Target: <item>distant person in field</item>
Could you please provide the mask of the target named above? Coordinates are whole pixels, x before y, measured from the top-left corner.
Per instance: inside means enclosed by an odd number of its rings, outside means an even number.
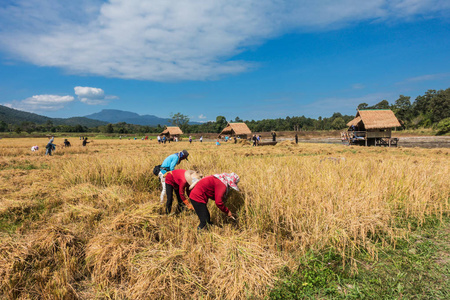
[[[91,143],[87,141],[88,139],[86,136],[83,140],[82,145],[83,147],[87,145],[89,143]]]
[[[235,135],[234,137],[234,144],[238,143],[237,142],[237,139]]]
[[[189,197],[190,191],[203,176],[195,171],[189,170],[178,169],[176,170],[167,172],[165,176],[165,182],[167,199],[166,206],[166,213],[170,214],[172,206],[173,200],[173,194],[174,190],[177,198],[178,204],[175,213],[179,213],[187,209],[195,210],[189,201],[185,196],[185,192]]]
[[[39,147],[36,145],[31,147],[31,151],[34,152],[39,150]]]
[[[257,142],[257,138],[255,134],[252,136],[253,145],[252,143],[252,146],[256,146]]]
[[[276,140],[276,132],[274,131],[272,131],[272,138],[275,143]]]
[[[54,137],[51,137],[47,145],[46,146],[46,151],[45,155],[50,155],[50,156],[52,155],[52,151],[55,150],[56,146],[54,143],[53,145]]]
[[[162,139],[163,144],[165,144],[167,140],[167,137],[165,136],[163,136]]]
[[[164,195],[166,194],[165,175],[168,171],[173,171],[178,164],[183,160],[188,160],[189,153],[185,150],[182,151],[174,154],[173,154],[167,157],[163,162],[160,167],[160,171],[158,175],[161,182],[162,187],[162,191],[160,197],[160,202],[163,203],[164,201]]]
[[[295,137],[295,143],[298,144],[298,135],[296,132]]]
[[[226,207],[224,203],[230,192],[230,188],[240,191],[237,186],[240,177],[234,173],[222,173],[205,177],[198,182],[192,190],[189,196],[193,207],[200,220],[200,223],[196,229],[200,230],[211,224],[210,215],[207,205],[209,199],[213,199],[215,202],[217,207],[229,217],[235,219],[230,210]]]
[[[220,146],[221,145],[219,141],[219,139],[217,139],[216,142],[216,146]]]
[[[71,143],[67,140],[69,139],[65,139],[64,142],[64,146],[66,147],[70,147],[71,145]]]
[[[189,142],[191,145],[192,141],[192,136],[189,136]]]
[[[202,144],[203,138],[203,136],[200,137],[200,141]]]
[[[161,144],[161,138],[158,134],[157,138],[158,144]]]

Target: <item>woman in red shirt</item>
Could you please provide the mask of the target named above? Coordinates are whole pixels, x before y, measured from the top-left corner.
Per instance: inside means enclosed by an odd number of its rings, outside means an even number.
[[[173,200],[173,193],[174,189],[177,198],[178,204],[176,209],[176,213],[179,213],[187,208],[192,210],[194,209],[190,203],[188,199],[186,199],[185,194],[190,195],[190,187],[194,187],[197,182],[201,179],[202,175],[194,171],[190,170],[177,169],[172,171],[167,172],[165,176],[165,185],[167,198],[166,207],[166,212],[168,215],[171,211]]]
[[[208,224],[213,224],[210,220],[210,214],[207,208],[208,199],[214,199],[215,202],[218,208],[232,218],[234,218],[230,210],[223,204],[228,194],[230,187],[238,191],[237,183],[239,182],[239,176],[234,173],[222,173],[205,177],[196,184],[189,196],[193,207],[199,218],[200,222],[198,229],[203,229]]]

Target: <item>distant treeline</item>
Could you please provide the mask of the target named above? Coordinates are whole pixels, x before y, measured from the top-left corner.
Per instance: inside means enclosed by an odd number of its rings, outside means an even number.
[[[412,103],[410,97],[402,95],[391,105],[386,99],[370,107],[367,103],[358,104],[358,109],[391,109],[400,121],[403,129],[428,128],[432,127],[437,129],[442,133],[450,132],[450,88],[443,90],[428,90],[424,95],[418,96]],[[307,130],[337,130],[344,129],[347,123],[353,119],[355,115],[346,115],[336,112],[331,117],[314,119],[303,116],[273,119],[253,120],[243,120],[237,117],[233,120],[228,120],[223,116],[217,116],[215,122],[207,122],[202,124],[190,125],[188,117],[180,113],[172,115],[172,124],[181,128],[184,133],[218,133],[230,122],[245,122],[252,132]],[[66,132],[81,133],[90,132],[126,134],[149,134],[162,132],[164,128],[160,125],[154,127],[130,124],[124,122],[91,127],[79,125],[55,125],[50,119],[43,124],[37,124],[31,121],[25,121],[17,125],[9,124],[0,120],[0,132],[47,132]]]

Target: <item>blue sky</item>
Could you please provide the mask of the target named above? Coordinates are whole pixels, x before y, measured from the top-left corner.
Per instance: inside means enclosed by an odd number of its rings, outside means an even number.
[[[429,90],[450,88],[450,0],[333,0],[320,1],[246,0],[181,0],[177,1],[99,0],[25,0],[9,1],[1,0],[0,7],[0,105],[53,117],[83,116],[105,109],[118,109],[163,117],[179,112],[189,116],[192,121],[214,120],[220,114],[231,120],[238,116],[246,121],[290,116],[329,117],[335,112],[354,115],[358,104],[365,102],[372,105],[384,99],[392,103],[402,94],[415,98]]]

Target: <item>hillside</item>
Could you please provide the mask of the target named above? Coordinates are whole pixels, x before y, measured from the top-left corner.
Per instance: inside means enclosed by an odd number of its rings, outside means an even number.
[[[104,121],[110,123],[114,123],[112,124],[123,122],[130,124],[140,125],[155,126],[159,124],[163,126],[164,125],[170,125],[169,120],[171,119],[166,118],[162,118],[152,115],[140,115],[136,113],[126,111],[110,109],[104,109],[100,112],[96,113],[85,116],[87,118]]]
[[[5,106],[0,105],[0,120],[8,124],[19,125],[23,122],[32,122],[38,124],[44,124],[50,120],[54,125],[80,125],[88,127],[94,127],[108,124],[107,122],[96,120],[91,119],[84,117],[60,118],[52,118],[36,114],[9,108]]]
[[[66,119],[60,118],[56,118],[52,119],[55,124],[62,124],[66,125],[75,126],[79,124],[83,126],[89,127],[95,127],[105,125],[107,124],[107,122],[91,119],[84,117],[72,117]]]
[[[43,116],[33,113],[26,112],[14,109],[9,108],[5,106],[0,105],[0,121],[2,121],[8,124],[18,125],[23,122],[31,122],[39,124],[47,123],[46,122],[53,119]]]

